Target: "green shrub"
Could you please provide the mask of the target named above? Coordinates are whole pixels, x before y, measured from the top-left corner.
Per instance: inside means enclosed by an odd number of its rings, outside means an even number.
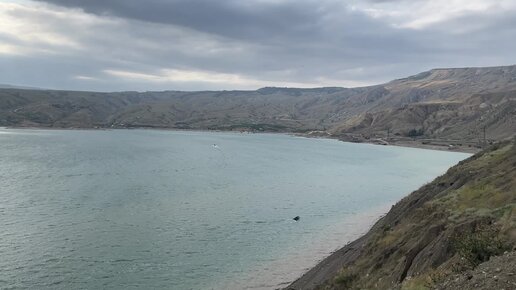
[[[357,274],[352,271],[348,268],[345,268],[339,273],[335,279],[335,283],[345,288],[351,288],[352,284],[357,280],[358,276]]]
[[[492,225],[482,224],[484,225],[477,226],[472,233],[463,233],[455,237],[454,242],[454,247],[456,251],[462,259],[469,267],[474,268],[481,263],[489,260],[491,256],[499,255],[510,248],[498,237],[498,230]]]
[[[413,137],[422,136],[424,133],[423,129],[414,129],[410,130],[407,134],[408,137]]]

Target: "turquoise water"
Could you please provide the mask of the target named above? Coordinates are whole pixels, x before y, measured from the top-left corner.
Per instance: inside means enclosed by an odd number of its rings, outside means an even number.
[[[272,134],[246,134],[144,130],[111,130],[107,131],[27,130],[1,129],[0,134],[0,270],[0,288],[67,289],[174,289],[276,288],[294,279],[318,260],[366,230],[379,214],[409,192],[445,172],[447,168],[469,155],[457,153],[346,143],[333,140],[311,139]],[[302,216],[298,223],[291,219],[296,215]]]

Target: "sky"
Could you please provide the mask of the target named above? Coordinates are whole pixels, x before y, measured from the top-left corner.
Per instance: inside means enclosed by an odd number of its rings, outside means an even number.
[[[99,91],[202,90],[250,90],[268,86],[287,87],[318,87],[327,86],[354,87],[376,84],[411,75],[434,68],[511,65],[516,64],[516,0],[241,0],[44,0],[39,1],[17,0],[0,0],[0,83],[45,88]]]

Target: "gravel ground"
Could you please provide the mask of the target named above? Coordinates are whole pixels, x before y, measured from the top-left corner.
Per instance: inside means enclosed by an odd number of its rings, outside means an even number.
[[[439,290],[453,290],[458,289],[462,290],[471,289],[516,290],[516,252],[507,252],[501,256],[493,257],[488,261],[479,265],[478,267],[473,270],[460,274],[451,276],[435,288]]]

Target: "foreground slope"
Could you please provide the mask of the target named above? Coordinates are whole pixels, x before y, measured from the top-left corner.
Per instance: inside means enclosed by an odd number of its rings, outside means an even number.
[[[108,93],[19,89],[10,88],[0,89],[0,126],[67,128],[129,128],[140,127],[194,129],[243,130],[294,132],[324,131],[338,137],[352,134],[361,139],[384,137],[388,135],[402,137],[413,137],[412,131],[425,138],[477,140],[486,129],[487,139],[499,140],[516,131],[516,65],[502,67],[437,69],[380,85],[357,88],[321,88],[307,89],[285,88],[264,88],[253,91],[211,91],[189,92],[170,91],[158,92],[124,92]]]
[[[372,228],[367,234],[336,252],[292,284],[288,289],[417,289],[453,287],[445,282],[455,275],[469,271],[494,256],[513,250],[516,245],[516,140],[502,142],[479,153],[451,168],[443,175],[401,200],[381,219]],[[516,255],[510,255],[507,259],[514,259]],[[508,269],[514,273],[516,269]]]

